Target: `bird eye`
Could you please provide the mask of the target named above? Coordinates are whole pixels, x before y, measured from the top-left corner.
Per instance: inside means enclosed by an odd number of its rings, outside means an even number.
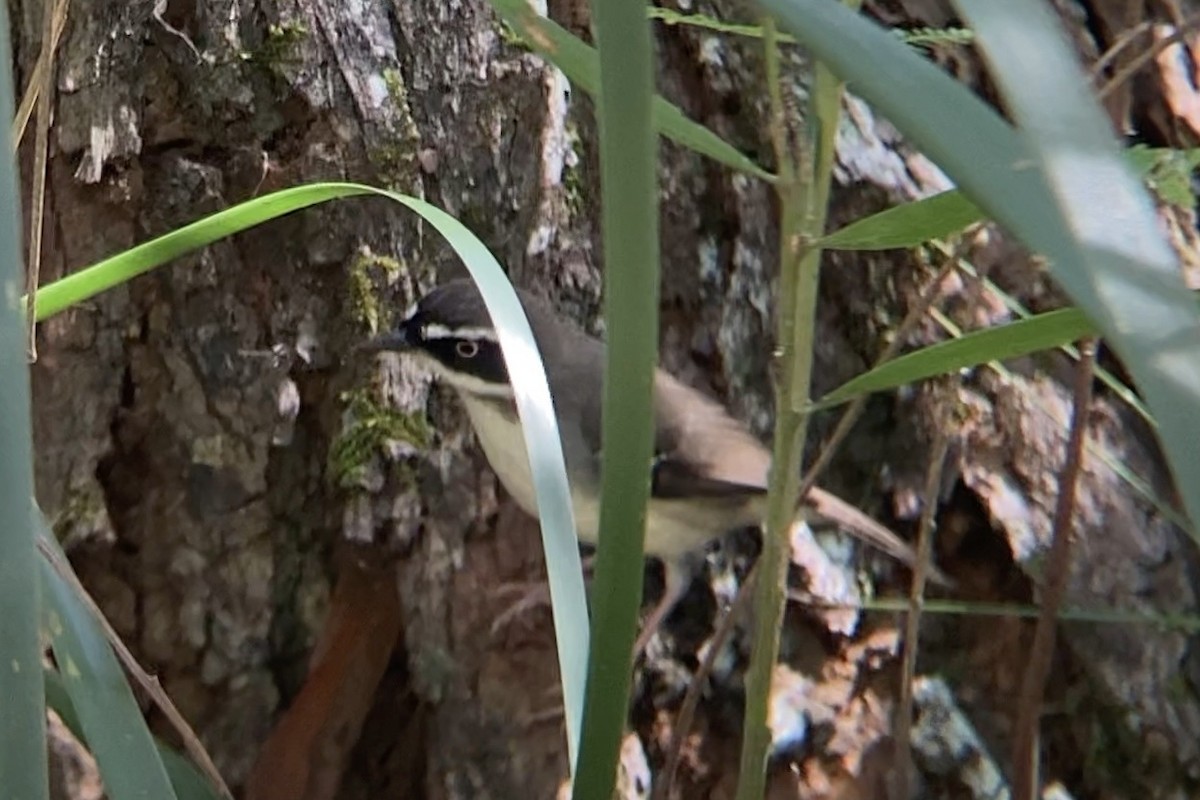
[[[467,359],[475,357],[479,350],[479,346],[478,342],[471,340],[461,340],[456,343],[455,348],[457,354],[461,357]]]

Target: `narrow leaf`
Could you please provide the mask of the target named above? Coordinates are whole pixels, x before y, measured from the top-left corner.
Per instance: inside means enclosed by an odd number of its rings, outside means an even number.
[[[884,363],[846,382],[820,399],[814,406],[814,410],[832,407],[869,393],[883,391],[909,385],[924,379],[1065,345],[1094,333],[1094,328],[1078,309],[1068,308],[973,332],[917,350]]]
[[[595,621],[589,665],[583,739],[573,792],[574,800],[609,800],[614,794],[620,751],[629,705],[632,653],[642,595],[643,554],[654,432],[652,404],[658,337],[659,264],[657,166],[657,138],[652,131],[652,108],[663,118],[663,104],[652,105],[653,66],[650,27],[643,0],[594,0],[591,4],[599,53],[600,93],[598,98],[607,343],[603,392],[600,527],[593,595]]]
[[[1010,206],[1013,227],[1028,243],[1050,256],[1052,274],[1092,319],[1134,377],[1139,390],[1159,424],[1160,438],[1182,498],[1192,520],[1200,520],[1200,428],[1195,411],[1200,405],[1200,369],[1195,358],[1200,349],[1200,316],[1183,280],[1176,257],[1163,236],[1150,196],[1122,156],[1106,114],[1087,87],[1089,83],[1055,15],[1039,0],[1011,0],[999,4],[984,0],[958,0],[958,5],[972,25],[1011,112],[1020,123],[1033,156],[1031,173],[1045,185],[1013,180],[995,188],[998,199]]]
[[[913,247],[933,239],[946,238],[983,219],[983,214],[965,195],[955,190],[949,190],[923,199],[896,206],[856,221],[828,235],[815,244],[823,248],[846,250],[879,250]]]

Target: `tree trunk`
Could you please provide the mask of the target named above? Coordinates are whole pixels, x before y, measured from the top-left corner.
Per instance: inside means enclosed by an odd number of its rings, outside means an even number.
[[[350,348],[459,266],[436,232],[393,203],[358,199],[313,208],[205,249],[40,325],[34,379],[38,493],[83,579],[146,668],[158,675],[231,784],[251,798],[551,798],[567,773],[550,615],[539,609],[493,630],[511,586],[543,576],[538,530],[502,495],[451,396],[400,361],[356,358]],[[519,283],[553,298],[564,312],[595,328],[600,298],[597,158],[591,100],[519,45],[482,0],[347,3],[330,0],[214,0],[156,4],[75,0],[59,50],[42,283],[257,194],[313,180],[359,180],[425,198],[470,226]],[[770,188],[666,142],[662,146],[663,366],[720,397],[764,437],[771,425],[770,365],[776,232]],[[875,797],[888,767],[899,621],[884,614],[854,619],[853,636],[829,631],[827,617],[792,608],[783,651],[808,733],[772,767],[793,797]],[[1038,454],[1055,454],[1065,423],[1046,421],[1029,397],[1065,403],[1060,377],[972,379],[957,395],[972,411],[955,425],[960,479],[943,512],[970,533],[938,554],[976,597],[1029,600],[1030,585],[1010,554],[1026,559],[999,504],[998,485],[1043,509],[1056,464],[1024,459],[1018,447],[1046,430]],[[1124,749],[1155,735],[1180,744],[1151,756],[1178,792],[1196,772],[1200,714],[1194,686],[1168,683],[1191,659],[1188,637],[1131,627],[1103,659],[1092,660],[1117,629],[1093,627],[1067,639],[1063,686],[1128,714],[1105,716]],[[658,90],[746,153],[770,163],[759,43],[676,26],[658,28]],[[818,346],[817,394],[864,370],[927,277],[906,254],[831,255],[825,265]],[[874,398],[825,483],[870,512],[911,527],[940,397]],[[1135,549],[1080,563],[1080,574],[1106,602],[1164,593],[1190,609],[1193,554],[1166,523],[1153,522],[1153,543],[1132,536],[1146,515],[1111,488],[1110,503],[1082,521],[1088,541]],[[838,222],[946,187],[940,173],[852,97],[839,135]],[[954,684],[995,755],[1007,756],[1007,705],[977,699],[1015,691],[1013,657],[1029,627],[1005,622],[1010,652],[988,652],[997,625],[987,619],[932,621],[928,675],[971,664]],[[729,797],[735,778],[741,668],[716,675],[680,775],[681,797]],[[653,658],[641,674],[632,721],[656,769],[694,659]],[[1098,796],[1112,765],[1077,767],[1091,751],[1077,731],[1101,718],[1079,715],[1053,729],[1066,758],[1048,764],[1084,796]],[[40,50],[41,5],[18,1],[12,21],[18,86],[23,86]],[[688,657],[711,632],[712,602],[697,588],[671,627]],[[1104,406],[1104,436],[1150,471],[1159,463],[1121,411]],[[977,254],[1020,282],[1033,272],[1019,253],[996,243]],[[587,38],[585,4],[558,1],[550,14]],[[930,758],[922,764],[935,797],[954,790]],[[736,542],[713,572],[746,571]],[[745,11],[699,2],[697,12],[745,20]],[[884,585],[903,590],[897,571],[882,569]],[[1039,509],[1029,524],[1042,539],[1048,527]],[[386,424],[388,442],[369,435],[370,423]],[[1140,652],[1157,660],[1153,670],[1131,662]],[[1088,479],[1110,480],[1094,463]]]

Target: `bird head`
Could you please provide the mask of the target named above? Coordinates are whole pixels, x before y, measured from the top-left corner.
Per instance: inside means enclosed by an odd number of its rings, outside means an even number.
[[[473,395],[494,398],[511,398],[513,393],[497,333],[480,292],[470,279],[459,279],[439,286],[424,296],[411,308],[396,328],[362,345],[360,349],[370,352],[388,351],[406,353],[421,358],[437,376],[459,390]]]

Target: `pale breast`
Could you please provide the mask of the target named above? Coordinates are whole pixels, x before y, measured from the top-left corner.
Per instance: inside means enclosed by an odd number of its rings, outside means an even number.
[[[495,401],[477,398],[466,392],[460,392],[459,395],[467,411],[480,444],[491,466],[506,490],[523,510],[536,517],[536,497],[522,429],[517,419]]]
[[[463,392],[460,396],[466,408],[484,453],[505,489],[523,511],[532,516],[538,518],[535,490],[525,444],[523,431],[513,411],[493,401],[483,400]],[[576,481],[570,481],[573,509],[576,519],[578,538],[590,544],[596,542],[598,527],[598,510],[596,502],[580,491]]]
[[[648,554],[671,559],[696,549],[715,536],[742,525],[750,524],[756,520],[756,514],[747,504],[716,500],[711,503],[659,500],[650,502],[645,548]],[[513,412],[500,404],[461,393],[461,397],[486,457],[506,490],[526,513],[537,518],[536,497],[522,430]],[[578,539],[593,546],[597,542],[599,527],[599,507],[594,491],[582,491],[577,481],[572,481],[571,489]]]

